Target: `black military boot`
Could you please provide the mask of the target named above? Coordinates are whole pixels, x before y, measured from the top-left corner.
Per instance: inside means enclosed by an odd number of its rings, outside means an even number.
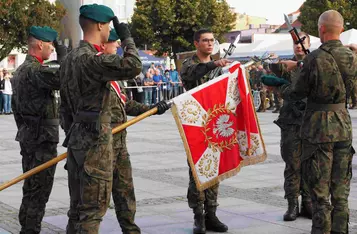
[[[193,233],[196,234],[205,234],[206,232],[205,219],[205,215],[203,211],[203,207],[199,207],[194,209],[194,222]]]
[[[311,199],[306,197],[302,197],[302,199],[300,215],[301,216],[311,219],[312,219],[312,203]]]
[[[298,198],[288,198],[288,210],[286,212],[283,217],[284,221],[292,221],[296,220],[296,219],[299,214],[299,205]]]
[[[228,230],[228,229],[227,225],[226,225],[220,221],[216,215],[216,207],[211,207],[207,209],[206,210],[206,217],[205,219],[206,229],[211,231],[218,232],[227,232]]]

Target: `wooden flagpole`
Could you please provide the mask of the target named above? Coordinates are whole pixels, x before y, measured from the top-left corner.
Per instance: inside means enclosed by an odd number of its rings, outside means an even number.
[[[0,185],[0,191],[1,191],[37,173],[54,165],[63,160],[67,157],[67,153],[63,153],[55,158],[46,162],[46,163],[40,165],[13,179]],[[159,108],[155,107],[144,113],[128,121],[123,124],[112,129],[112,134],[115,134],[140,121],[148,117],[157,113],[158,109]],[[243,65],[244,67],[248,67],[256,62],[257,61],[251,61]],[[172,105],[173,101],[171,100],[167,102],[169,103],[167,104]]]
[[[46,163],[40,165],[15,178],[5,183],[0,185],[0,191],[1,191],[37,173],[54,165],[61,161],[67,157],[67,153],[63,153],[55,158],[46,162]],[[116,134],[130,126],[148,117],[157,113],[158,109],[159,108],[155,107],[144,113],[124,123],[123,124],[112,129],[112,134]],[[168,105],[172,105],[172,101],[168,101]]]

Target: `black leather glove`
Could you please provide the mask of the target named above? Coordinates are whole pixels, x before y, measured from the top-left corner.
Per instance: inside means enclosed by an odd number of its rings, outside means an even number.
[[[53,43],[57,54],[57,60],[58,62],[62,61],[62,59],[66,56],[67,52],[67,48],[66,46],[62,44],[62,45],[59,44],[57,40],[56,39]]]
[[[169,109],[170,109],[170,106],[165,102],[167,101],[161,101],[156,104],[152,105],[151,104],[151,108],[157,107],[158,109],[158,110],[156,114],[159,115],[160,115],[164,113]]]
[[[121,41],[123,41],[128,38],[131,37],[131,34],[127,25],[128,24],[123,23],[119,23],[119,21],[117,17],[114,17],[113,20],[113,25],[115,30]]]

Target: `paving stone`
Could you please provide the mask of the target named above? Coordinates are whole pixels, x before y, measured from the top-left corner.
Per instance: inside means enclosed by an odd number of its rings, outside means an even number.
[[[188,169],[185,152],[175,123],[170,113],[159,116],[154,116],[128,128],[128,147],[132,162],[137,205],[136,223],[141,227],[143,234],[178,233],[192,233],[193,214],[187,203]],[[286,201],[283,197],[283,178],[284,164],[280,155],[280,129],[272,122],[278,115],[268,112],[258,114],[265,143],[267,147],[268,157],[265,162],[244,168],[234,177],[224,181],[220,185],[218,201],[220,205],[217,212],[218,217],[229,226],[229,233],[244,234],[266,233],[277,234],[296,234],[309,233],[311,220],[300,218],[294,222],[282,222],[282,215],[286,209]],[[42,225],[42,233],[65,233],[69,201],[67,181],[67,173],[63,167],[66,161],[62,161],[57,166],[54,186]],[[0,162],[2,166],[0,173],[0,183],[18,176],[22,172],[20,152],[18,142],[14,141],[16,129],[12,116],[0,116],[0,149],[1,153]],[[0,233],[18,233],[20,229],[17,216],[22,196],[21,188],[22,182],[0,192]],[[113,201],[101,224],[100,233],[121,233],[115,214]],[[351,192],[349,203],[351,209],[350,222],[350,233],[357,233],[357,178],[354,178],[351,185]],[[357,111],[351,112],[352,120],[357,123]],[[353,163],[353,170],[357,172],[357,160],[355,156]],[[59,144],[58,152],[62,153],[67,150]],[[61,142],[65,137],[61,130],[60,136]],[[357,134],[357,128],[354,128],[354,134]]]

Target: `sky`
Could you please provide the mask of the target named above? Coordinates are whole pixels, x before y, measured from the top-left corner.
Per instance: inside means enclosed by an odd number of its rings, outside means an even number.
[[[253,16],[259,16],[264,17],[268,19],[267,24],[280,24],[284,23],[284,19],[283,14],[288,14],[295,11],[299,9],[299,8],[305,0],[226,0],[231,7],[235,7],[236,12],[243,13]]]

